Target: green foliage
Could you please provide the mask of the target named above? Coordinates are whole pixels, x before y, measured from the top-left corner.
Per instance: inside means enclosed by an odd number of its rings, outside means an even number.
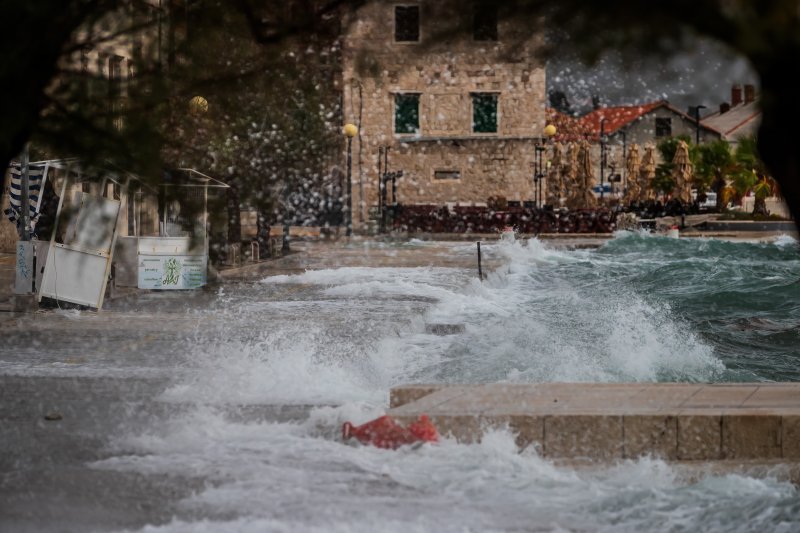
[[[767,175],[767,170],[760,156],[757,145],[757,139],[753,136],[748,136],[739,140],[735,156],[735,161],[742,169],[750,171],[760,177]]]
[[[675,182],[671,174],[672,165],[665,165],[661,164],[656,169],[656,174],[653,180],[653,188],[657,193],[666,194],[675,189]]]
[[[338,24],[334,20],[305,35],[302,40],[289,40],[267,46],[255,41],[248,30],[248,19],[227,3],[207,5],[189,21],[194,30],[181,48],[188,60],[186,76],[176,76],[176,84],[186,84],[177,95],[169,123],[186,124],[173,139],[175,147],[168,156],[182,165],[197,166],[235,186],[241,202],[264,212],[299,211],[304,218],[313,217],[332,196],[331,170],[341,157],[342,138],[340,131],[342,120],[337,83],[340,68]],[[193,94],[202,94],[209,102],[209,113],[193,115],[187,103]]]
[[[719,139],[712,142],[699,145],[697,162],[695,164],[695,181],[698,185],[698,191],[701,184],[704,189],[710,189],[719,192],[725,185],[725,178],[732,170],[734,163],[734,159],[730,149],[730,145],[726,140]]]
[[[772,194],[772,187],[766,179],[762,179],[753,187],[753,191],[756,199],[765,199]]]
[[[754,137],[747,137],[740,140],[733,158],[733,164],[729,170],[728,177],[735,192],[737,197],[741,198],[746,195],[749,191],[755,187],[761,177],[765,176],[765,168],[758,155],[758,151],[756,145],[756,141]]]

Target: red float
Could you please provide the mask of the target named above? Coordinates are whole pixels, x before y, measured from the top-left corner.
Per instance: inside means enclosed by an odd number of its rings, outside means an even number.
[[[345,422],[342,428],[342,437],[344,441],[354,438],[363,444],[386,449],[395,449],[404,445],[428,442],[438,442],[439,437],[437,429],[427,415],[421,415],[418,420],[407,427],[400,425],[387,414],[374,420],[359,426],[354,426],[349,422]]]

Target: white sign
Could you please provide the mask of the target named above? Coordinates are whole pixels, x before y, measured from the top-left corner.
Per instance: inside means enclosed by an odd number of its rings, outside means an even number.
[[[143,254],[138,256],[138,288],[145,289],[194,289],[204,286],[207,281],[207,257],[203,255],[147,255]]]

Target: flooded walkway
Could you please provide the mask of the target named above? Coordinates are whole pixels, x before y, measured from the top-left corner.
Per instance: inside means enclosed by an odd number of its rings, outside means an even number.
[[[605,387],[646,388],[641,382],[668,381],[698,382],[755,381],[795,375],[797,276],[798,255],[792,244],[740,244],[636,237],[617,239],[594,251],[531,241],[530,245],[490,243],[484,248],[487,279],[478,282],[475,242],[343,243],[294,243],[290,257],[221,273],[222,282],[204,290],[188,292],[146,292],[112,300],[103,312],[56,309],[24,314],[0,314],[0,531],[260,532],[265,531],[527,531],[533,523],[545,530],[595,530],[734,529],[741,523],[760,530],[791,530],[800,524],[797,490],[783,475],[684,474],[672,463],[653,457],[612,459],[588,468],[562,464],[531,446],[518,446],[521,432],[502,428],[481,433],[480,442],[448,437],[438,445],[392,451],[353,446],[340,440],[343,422],[364,423],[387,412],[390,390],[410,384],[501,384],[517,391],[539,382],[605,382]],[[725,297],[707,302],[707,292],[722,293]]]

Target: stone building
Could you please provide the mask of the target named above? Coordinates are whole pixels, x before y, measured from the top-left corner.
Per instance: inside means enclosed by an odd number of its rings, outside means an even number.
[[[403,204],[440,204],[485,205],[491,196],[523,203],[534,199],[532,178],[536,144],[542,142],[546,95],[544,65],[533,57],[541,38],[515,22],[498,21],[497,12],[489,3],[469,3],[424,0],[409,2],[370,2],[355,13],[343,41],[344,121],[359,125],[359,133],[353,143],[353,226],[365,230],[379,203],[379,161],[386,154],[389,171],[404,171],[397,185],[398,201]]]

